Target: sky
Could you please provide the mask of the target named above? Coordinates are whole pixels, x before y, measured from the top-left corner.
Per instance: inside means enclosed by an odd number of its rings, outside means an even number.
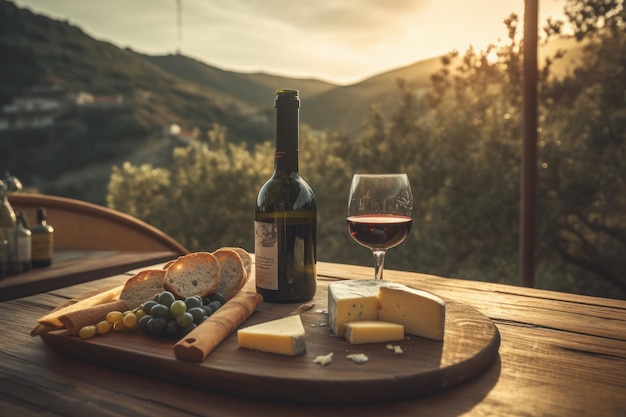
[[[17,5],[59,20],[66,20],[96,39],[110,42],[122,48],[128,47],[138,52],[153,55],[181,53],[221,69],[242,72],[261,72],[297,78],[316,78],[342,85],[351,84],[381,73],[456,50],[463,52],[471,45],[480,50],[507,37],[503,20],[513,12],[524,18],[524,0],[212,0],[13,0]],[[549,17],[563,19],[563,10],[567,0],[539,0],[539,28]],[[180,19],[182,30],[178,29],[178,3],[181,7]]]

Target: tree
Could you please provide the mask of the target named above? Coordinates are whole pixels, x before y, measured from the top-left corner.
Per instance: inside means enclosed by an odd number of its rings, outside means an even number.
[[[548,230],[555,249],[581,283],[586,281],[586,286],[603,288],[609,285],[626,294],[626,221],[626,120],[626,38],[623,1],[569,1],[566,10],[576,38],[585,44],[582,63],[563,79],[552,80],[542,94],[543,122],[541,161],[542,195],[545,202],[545,217],[550,226]],[[559,25],[553,32],[557,34],[563,26]]]
[[[127,162],[120,167],[114,167],[108,189],[107,204],[111,207],[130,214],[157,226],[192,250],[213,250],[222,246],[240,246],[252,251],[252,240],[253,202],[256,196],[256,191],[271,172],[271,160],[273,149],[269,143],[255,146],[255,151],[252,155],[243,144],[232,144],[225,141],[226,129],[216,124],[208,134],[208,145],[199,143],[185,147],[176,148],[173,153],[173,162],[170,168],[158,168],[147,164],[137,167]]]

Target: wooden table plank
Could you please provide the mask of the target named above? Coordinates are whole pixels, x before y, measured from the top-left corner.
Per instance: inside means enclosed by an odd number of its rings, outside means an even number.
[[[436,277],[388,270],[384,277],[435,292],[445,298],[470,305],[494,320],[500,332],[501,344],[497,361],[481,375],[459,386],[431,396],[405,401],[337,407],[316,405],[306,406],[248,399],[180,386],[71,359],[48,349],[40,338],[28,336],[37,318],[62,301],[100,286],[104,288],[124,281],[129,275],[121,275],[1,303],[3,314],[10,322],[3,320],[3,335],[0,339],[0,402],[8,415],[46,415],[177,416],[204,415],[227,416],[247,415],[264,416],[311,416],[330,415],[377,416],[482,416],[486,415],[509,416],[626,416],[626,302],[494,284]],[[371,268],[319,263],[318,272],[330,279],[371,278]]]
[[[18,275],[10,276],[0,280],[0,301],[18,298],[84,282],[95,280],[100,278],[122,273],[132,269],[167,261],[176,258],[177,254],[173,252],[128,252],[106,251],[72,251],[68,252],[60,252],[54,262],[50,267],[32,269],[32,270]]]

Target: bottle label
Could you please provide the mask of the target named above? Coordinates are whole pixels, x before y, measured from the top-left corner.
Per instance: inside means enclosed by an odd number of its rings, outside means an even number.
[[[32,251],[32,261],[41,260],[47,260],[52,259],[53,251],[53,234],[49,233],[43,234],[33,234],[31,239]]]
[[[278,228],[276,223],[268,223],[255,221],[255,258],[256,286],[270,290],[278,290]]]
[[[30,263],[31,261],[31,249],[32,251],[31,236],[17,236],[17,258],[19,262]]]

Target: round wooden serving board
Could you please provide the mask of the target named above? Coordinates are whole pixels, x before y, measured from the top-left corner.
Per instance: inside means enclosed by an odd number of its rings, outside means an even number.
[[[178,361],[173,354],[173,341],[156,339],[137,333],[111,333],[86,340],[71,336],[67,331],[57,331],[41,335],[46,344],[56,350],[73,357],[128,371],[153,376],[203,389],[272,400],[317,403],[341,403],[370,402],[409,398],[441,390],[456,385],[477,375],[489,366],[497,356],[500,342],[499,332],[492,321],[472,307],[446,300],[446,321],[444,342],[440,342],[412,336],[392,344],[401,346],[403,354],[396,354],[384,344],[350,345],[343,339],[331,335],[327,322],[327,314],[321,311],[327,308],[327,282],[319,281],[315,307],[301,314],[306,333],[306,354],[296,357],[289,357],[238,348],[236,334],[230,336],[200,364]],[[242,327],[283,317],[296,309],[299,305],[263,303],[257,311]],[[316,357],[333,352],[333,363],[323,367],[313,362]],[[357,364],[345,357],[352,353],[364,353],[370,358],[367,363]]]

